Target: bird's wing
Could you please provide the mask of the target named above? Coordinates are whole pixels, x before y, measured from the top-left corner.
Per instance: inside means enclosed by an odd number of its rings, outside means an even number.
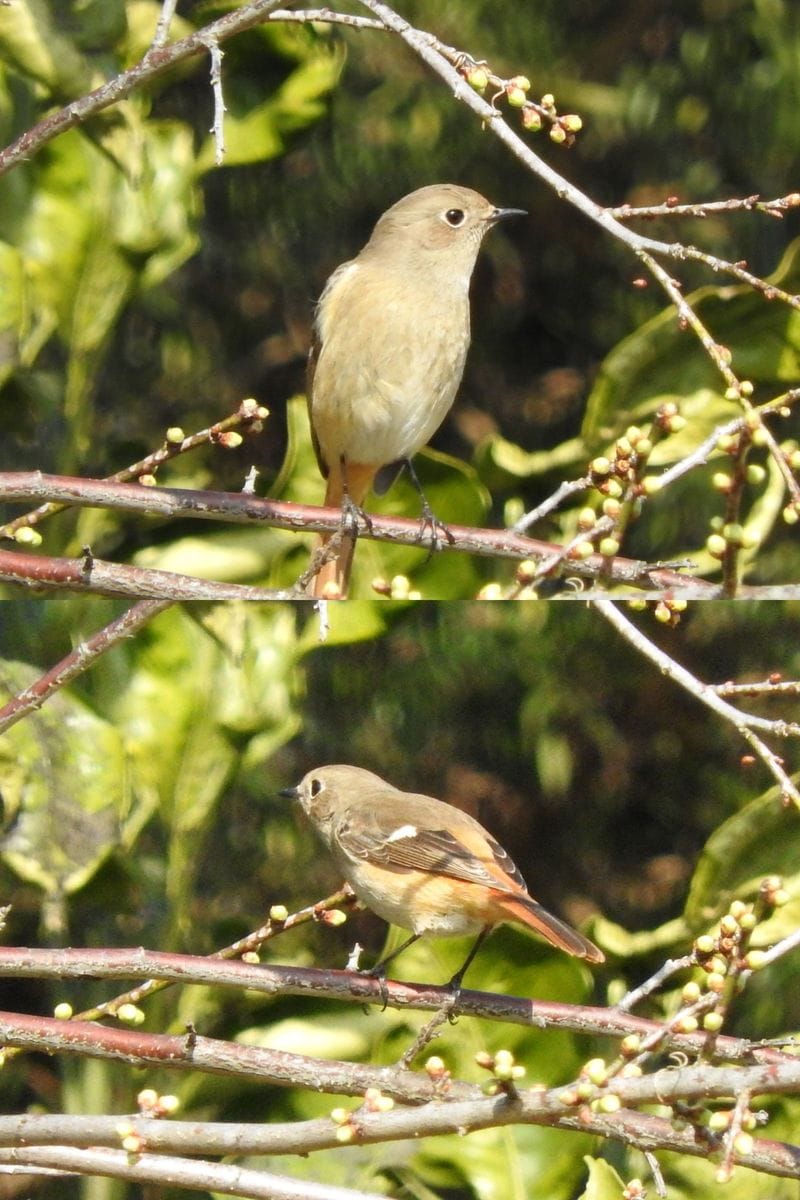
[[[349,854],[397,871],[420,871],[437,874],[502,890],[508,890],[509,877],[523,891],[527,890],[522,876],[509,856],[497,842],[477,824],[461,826],[458,836],[443,828],[434,828],[415,823],[413,811],[409,811],[409,822],[398,826],[396,821],[388,822],[377,804],[369,814],[359,813],[358,821],[351,823],[345,815],[337,831],[337,837],[342,849]]]

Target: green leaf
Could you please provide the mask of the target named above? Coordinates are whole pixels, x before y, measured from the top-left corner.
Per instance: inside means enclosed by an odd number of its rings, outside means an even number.
[[[23,257],[16,248],[4,242],[0,242],[0,387],[19,364],[22,346],[29,328],[29,312],[27,287]]]
[[[684,918],[696,933],[705,928],[726,909],[733,898],[749,899],[756,895],[761,880],[770,875],[780,875],[792,899],[768,920],[757,927],[753,940],[755,945],[770,944],[800,926],[800,825],[795,809],[781,806],[778,789],[773,788],[744,807],[720,826],[709,839],[700,857],[691,883]]]
[[[53,93],[74,97],[94,87],[90,65],[76,49],[73,41],[62,35],[54,25],[50,5],[43,0],[15,0],[14,5],[0,6],[0,56],[22,73],[43,84]]]
[[[285,151],[285,137],[307,127],[321,118],[326,110],[323,100],[332,90],[340,76],[344,60],[343,48],[338,44],[331,47],[317,47],[312,54],[293,71],[277,91],[259,104],[241,113],[237,113],[232,103],[224,115],[224,134],[225,154],[223,165],[229,167],[270,160]],[[210,135],[205,141],[198,157],[198,170],[204,172],[215,168],[216,147]]]
[[[129,760],[120,732],[91,711],[84,703],[62,690],[48,700],[47,705],[11,727],[0,740],[0,785],[5,813],[4,829],[0,842],[0,855],[19,876],[53,896],[72,893],[82,887],[121,840],[121,827],[131,803]],[[31,684],[39,674],[23,662],[0,663],[0,693],[4,701]]]
[[[682,439],[666,439],[672,460],[698,444],[719,422],[742,413],[740,405],[724,399],[722,379],[694,334],[680,328],[673,308],[667,308],[624,340],[605,358],[590,397],[582,432],[588,447],[609,439],[622,426],[649,418],[665,400],[675,400],[689,421]],[[765,303],[763,296],[748,286],[706,286],[689,295],[688,301],[717,342],[731,350],[733,370],[740,376],[773,391],[793,383],[800,372],[800,314],[781,302]],[[800,287],[800,241],[792,243],[770,282],[794,295]]]
[[[625,1188],[625,1182],[611,1165],[604,1160],[586,1156],[583,1161],[587,1164],[588,1172],[587,1186],[578,1200],[620,1200]]]

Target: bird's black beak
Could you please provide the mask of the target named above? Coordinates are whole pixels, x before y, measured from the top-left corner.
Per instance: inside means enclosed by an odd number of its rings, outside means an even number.
[[[293,800],[298,799],[298,788],[296,787],[281,789],[277,794],[282,798]]]
[[[514,208],[495,208],[489,218],[492,224],[511,217],[528,215],[526,210]]]

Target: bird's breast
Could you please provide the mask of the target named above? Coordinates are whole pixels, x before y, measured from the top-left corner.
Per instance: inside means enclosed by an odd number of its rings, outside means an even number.
[[[451,407],[462,376],[469,340],[469,304],[464,287],[431,287],[431,280],[419,281],[412,287],[381,278],[358,268],[342,275],[338,296],[334,286],[328,299],[329,310],[318,322],[321,344],[315,371],[311,405],[312,421],[326,462],[343,457],[351,462],[377,465],[411,456],[429,441]]]

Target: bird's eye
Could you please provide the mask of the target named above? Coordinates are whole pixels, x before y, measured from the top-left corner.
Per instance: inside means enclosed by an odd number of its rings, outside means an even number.
[[[444,219],[451,227],[456,228],[460,227],[464,222],[466,218],[466,214],[463,209],[453,208],[444,212]]]
[[[322,782],[318,779],[312,779],[310,787],[310,791],[312,798],[317,796],[321,792],[322,788]]]

